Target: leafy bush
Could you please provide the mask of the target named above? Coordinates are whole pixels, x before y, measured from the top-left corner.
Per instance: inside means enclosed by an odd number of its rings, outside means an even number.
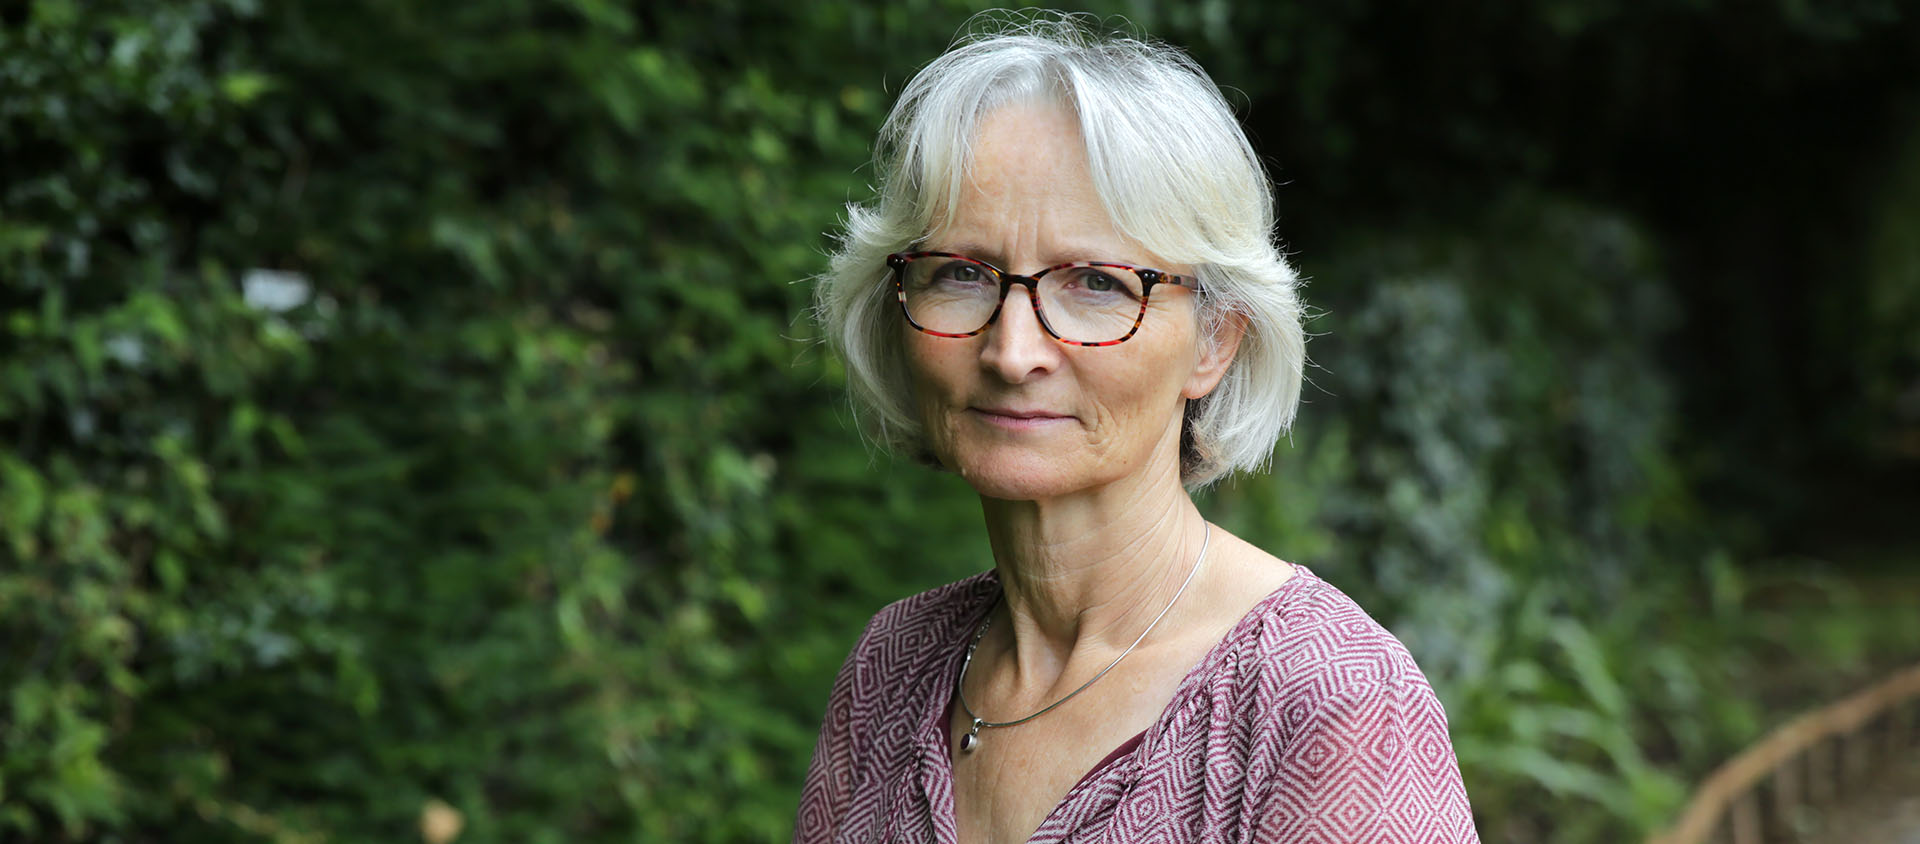
[[[849,87],[778,26],[746,27],[734,11],[663,19],[603,4],[460,3],[273,8],[234,2],[30,5],[0,30],[0,63],[26,94],[6,100],[0,250],[9,279],[4,401],[7,554],[0,590],[7,645],[0,829],[44,840],[166,836],[207,840],[392,835],[436,796],[461,809],[476,840],[772,837],[785,828],[824,687],[862,619],[881,598],[953,578],[981,560],[972,501],[948,480],[918,474],[886,484],[841,422],[831,363],[794,338],[822,233],[883,102],[871,89]],[[828,9],[796,26],[873,28],[899,15]],[[753,65],[710,51],[711,27],[736,27]],[[925,567],[876,572],[872,559],[918,559]],[[918,525],[875,541],[875,523]]]
[[[1325,574],[1390,623],[1414,652],[1449,706],[1459,754],[1488,838],[1515,839],[1551,832],[1568,840],[1619,836],[1625,827],[1654,825],[1684,797],[1683,785],[1644,753],[1661,718],[1694,719],[1693,700],[1672,700],[1660,672],[1695,677],[1685,641],[1644,641],[1662,611],[1691,600],[1680,588],[1704,547],[1689,516],[1691,505],[1667,458],[1675,432],[1666,383],[1654,361],[1655,345],[1672,319],[1654,254],[1644,235],[1624,220],[1562,201],[1518,193],[1460,228],[1357,243],[1313,274],[1348,298],[1315,324],[1328,333],[1314,345],[1326,392],[1316,396],[1296,447],[1266,484],[1310,487],[1291,501],[1311,508],[1323,534],[1317,543]],[[1265,519],[1262,507],[1222,501],[1255,533]],[[1619,659],[1636,649],[1655,658],[1639,666]]]

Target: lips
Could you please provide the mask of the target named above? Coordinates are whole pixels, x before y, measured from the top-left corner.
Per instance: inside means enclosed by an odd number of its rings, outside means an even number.
[[[1070,421],[1075,417],[1038,409],[1005,408],[999,407],[972,407],[968,409],[977,419],[1000,430],[1012,432],[1045,430]]]
[[[1053,418],[1058,419],[1073,418],[1067,415],[1043,410],[1023,410],[1007,408],[985,407],[976,407],[972,409],[982,413],[1018,419],[1046,419]]]

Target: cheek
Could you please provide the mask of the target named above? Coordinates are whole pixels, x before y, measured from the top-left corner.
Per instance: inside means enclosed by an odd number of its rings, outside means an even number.
[[[929,439],[929,444],[936,447],[947,438],[952,421],[946,410],[951,406],[953,397],[965,387],[962,381],[965,371],[964,361],[956,353],[964,350],[953,347],[964,345],[950,340],[940,340],[941,345],[927,342],[931,337],[909,329],[901,348],[909,378],[911,404]]]
[[[1148,318],[1161,318],[1152,325],[1164,330],[1152,338],[1143,336],[1136,339],[1148,341],[1128,366],[1117,368],[1104,379],[1104,395],[1114,397],[1105,411],[1115,425],[1115,437],[1125,436],[1135,447],[1146,448],[1158,445],[1169,431],[1178,432],[1185,404],[1184,391],[1199,358],[1194,327],[1179,324],[1175,320],[1192,318],[1186,313],[1170,307],[1167,313],[1151,313]],[[1109,445],[1125,447],[1123,442]]]
[[[1131,445],[1143,446],[1157,442],[1160,434],[1167,426],[1176,424],[1182,408],[1182,393],[1186,371],[1167,355],[1144,356],[1162,363],[1154,365],[1130,366],[1103,373],[1094,391],[1100,444],[1105,451]]]
[[[952,381],[952,369],[951,350],[938,347],[926,342],[927,336],[913,331],[911,336],[906,338],[901,348],[916,397],[922,403],[941,394]]]

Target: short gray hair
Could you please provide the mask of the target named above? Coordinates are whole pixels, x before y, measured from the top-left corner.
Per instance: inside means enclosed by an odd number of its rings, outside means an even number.
[[[1188,403],[1181,445],[1181,481],[1191,487],[1204,486],[1235,470],[1258,470],[1294,421],[1305,358],[1299,280],[1274,240],[1272,187],[1224,97],[1197,63],[1176,48],[1124,36],[1099,34],[1079,15],[1014,16],[991,32],[967,36],[912,77],[882,128],[876,148],[877,196],[870,204],[849,204],[846,230],[816,291],[816,313],[829,341],[844,359],[861,431],[881,447],[918,458],[928,456],[920,419],[916,417],[885,256],[924,240],[933,224],[959,203],[974,132],[987,113],[1003,105],[1050,100],[1072,109],[1081,124],[1096,190],[1119,230],[1165,260],[1194,266],[1201,281],[1199,320],[1209,343],[1223,320],[1237,315],[1246,329],[1236,360],[1210,395]]]

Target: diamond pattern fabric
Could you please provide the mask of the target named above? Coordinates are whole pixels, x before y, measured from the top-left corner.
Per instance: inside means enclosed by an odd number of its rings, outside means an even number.
[[[1441,704],[1404,646],[1340,591],[1301,565],[1296,576],[1259,603],[1189,672],[1160,716],[1133,747],[1091,770],[1045,818],[1031,842],[1105,844],[1128,842],[1376,842],[1383,844],[1452,844],[1478,841]],[[838,675],[799,804],[795,844],[956,841],[947,715],[964,648],[1000,590],[991,571],[894,603],[874,616]]]

